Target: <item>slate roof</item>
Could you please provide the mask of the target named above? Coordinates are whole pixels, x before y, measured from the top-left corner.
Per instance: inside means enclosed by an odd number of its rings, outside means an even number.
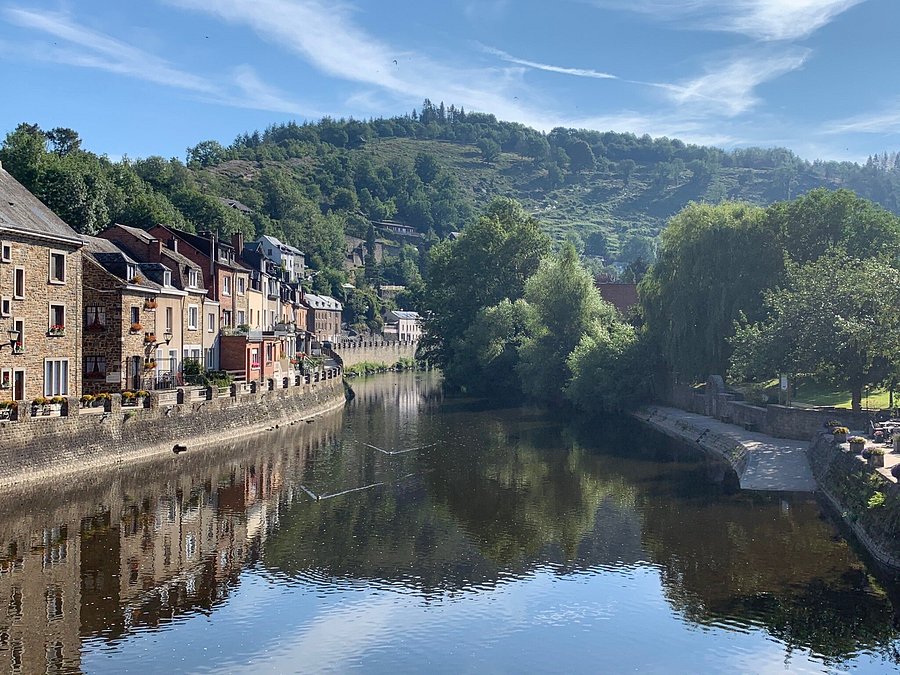
[[[417,321],[421,319],[420,315],[414,311],[395,310],[390,313],[398,319],[405,320],[410,320]]]
[[[53,212],[6,171],[0,167],[0,228],[56,239],[77,247],[82,244],[82,237],[57,216]]]
[[[172,272],[173,281],[176,287],[183,290],[200,291],[204,290],[202,267],[182,254],[171,249],[164,243],[161,253],[164,266]],[[146,245],[152,245],[157,241],[157,237],[140,228],[117,224],[112,227],[121,229]],[[194,287],[189,286],[186,267],[199,271],[198,285]],[[135,250],[125,245],[124,250],[136,259],[141,258]],[[150,263],[141,263],[145,266]]]
[[[146,278],[146,274],[140,283],[133,283],[127,277],[127,265],[131,264],[139,271],[144,271],[147,266],[140,263],[131,257],[114,243],[106,239],[84,235],[84,241],[83,254],[96,262],[105,270],[123,284],[128,284],[145,288],[149,290],[160,290],[162,286]]]
[[[319,309],[337,311],[342,311],[342,306],[340,302],[328,296],[323,296],[306,293],[304,296],[303,301],[313,309]]]

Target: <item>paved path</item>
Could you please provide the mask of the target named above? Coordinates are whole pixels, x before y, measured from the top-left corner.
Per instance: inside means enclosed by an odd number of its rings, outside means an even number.
[[[696,441],[703,434],[732,440],[748,449],[746,468],[739,474],[741,489],[755,490],[813,492],[817,486],[808,462],[806,451],[809,446],[807,442],[776,438],[760,433],[747,431],[739,426],[725,423],[713,418],[663,406],[650,406],[645,409],[647,413],[653,413],[651,424],[667,427],[672,431],[680,431],[679,435],[690,441]],[[690,438],[684,427],[699,431],[698,435]]]

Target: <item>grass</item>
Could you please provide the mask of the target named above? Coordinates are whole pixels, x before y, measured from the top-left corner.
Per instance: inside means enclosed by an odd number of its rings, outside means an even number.
[[[829,384],[812,381],[802,381],[797,384],[794,398],[795,402],[809,405],[851,408],[851,393]],[[864,409],[885,409],[889,407],[889,392],[884,389],[875,389],[863,392],[862,405]]]

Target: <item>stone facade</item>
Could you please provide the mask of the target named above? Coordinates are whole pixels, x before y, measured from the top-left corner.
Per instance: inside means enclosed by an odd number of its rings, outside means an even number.
[[[7,261],[0,262],[0,291],[3,310],[0,314],[0,344],[6,344],[0,351],[0,391],[0,398],[30,401],[38,396],[60,393],[70,396],[81,389],[82,358],[80,320],[82,313],[82,254],[78,247],[0,229],[0,240]],[[64,258],[64,281],[51,280],[51,255]],[[7,332],[11,329],[20,330],[21,353],[12,353]],[[67,364],[56,372],[62,375],[62,382],[55,384],[46,378],[46,368],[54,369],[53,362]],[[50,330],[62,317],[63,330]]]

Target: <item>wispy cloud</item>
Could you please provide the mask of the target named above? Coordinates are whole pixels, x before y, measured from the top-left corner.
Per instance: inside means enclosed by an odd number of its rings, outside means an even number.
[[[702,75],[666,88],[667,96],[677,104],[698,106],[711,114],[722,114],[732,117],[742,114],[761,102],[755,91],[757,86],[801,67],[809,55],[809,50],[792,50],[786,53],[757,56],[740,56],[710,69]]]
[[[823,125],[822,132],[827,135],[854,133],[883,134],[900,134],[900,100],[896,100],[893,105],[876,111],[829,122]]]
[[[679,23],[698,29],[739,33],[761,40],[794,40],[807,37],[829,23],[840,14],[867,0],[591,0],[593,4],[603,8],[618,9],[639,12],[661,20]]]
[[[310,116],[319,115],[261,81],[249,65],[240,66],[234,70],[232,80],[206,78],[180,69],[165,59],[130,45],[109,35],[83,25],[67,14],[6,7],[1,14],[10,23],[55,38],[51,45],[43,44],[23,48],[29,58],[74,66],[100,70],[189,92],[206,101],[218,104]]]
[[[516,57],[504,51],[494,48],[488,46],[480,45],[481,49],[487,53],[495,56],[506,62],[523,66],[537,70],[580,77],[598,79],[620,79],[615,75],[591,69],[564,67],[532,61]]]

